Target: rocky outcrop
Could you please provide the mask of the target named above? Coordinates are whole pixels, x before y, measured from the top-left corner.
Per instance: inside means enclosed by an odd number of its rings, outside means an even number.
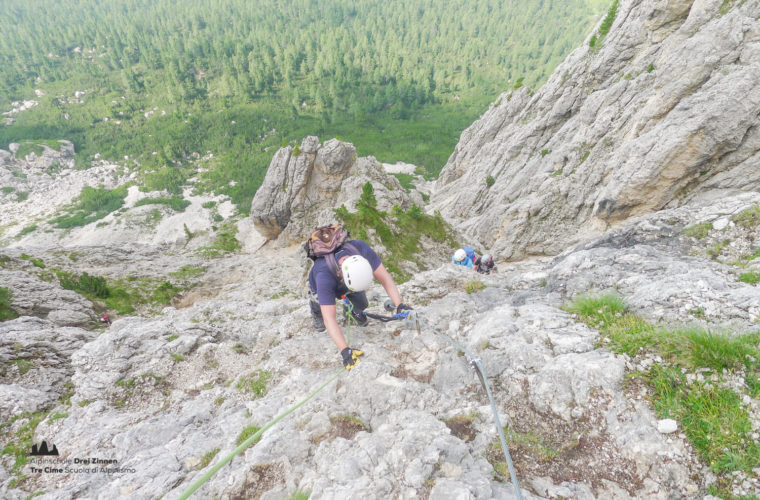
[[[95,337],[94,333],[77,328],[60,326],[46,320],[30,317],[23,317],[14,320],[0,323],[0,385],[0,417],[4,422],[23,413],[35,412],[51,408],[65,395],[69,381],[74,371],[71,362],[72,354]]]
[[[431,203],[487,248],[504,257],[557,254],[571,244],[592,237],[633,217],[699,200],[709,200],[760,187],[760,39],[760,5],[756,2],[724,2],[720,0],[681,0],[673,2],[621,0],[611,31],[591,48],[588,42],[569,55],[540,90],[521,89],[503,93],[487,112],[464,133],[441,174]]]
[[[406,193],[396,178],[385,173],[381,165],[374,157],[357,158],[354,145],[333,138],[320,145],[317,137],[310,136],[303,140],[297,152],[292,146],[280,149],[273,157],[263,184],[258,190],[252,202],[251,217],[257,230],[268,239],[277,239],[281,235],[285,244],[303,240],[315,226],[336,222],[333,210],[343,204],[351,210],[362,191],[361,187],[367,182],[372,182],[379,209],[390,210],[395,204],[407,210],[414,203],[422,205],[422,199],[418,192]]]
[[[45,281],[34,275],[23,271],[4,270],[0,267],[0,283],[12,293],[13,298],[11,306],[17,313],[23,316],[32,316],[46,319],[59,326],[85,326],[89,323],[99,320],[91,302],[76,292],[63,289],[55,283]]]

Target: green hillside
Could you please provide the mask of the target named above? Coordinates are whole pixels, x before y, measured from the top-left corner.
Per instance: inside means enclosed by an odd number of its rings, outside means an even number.
[[[382,161],[406,161],[423,166],[429,178],[436,176],[452,151],[462,130],[477,118],[498,93],[520,81],[527,86],[539,86],[568,52],[580,44],[608,3],[600,0],[550,0],[476,1],[406,0],[342,2],[334,0],[34,0],[4,0],[0,12],[0,111],[10,110],[10,102],[33,98],[41,104],[16,116],[13,125],[0,127],[0,148],[21,140],[71,139],[76,145],[79,166],[86,167],[96,153],[107,159],[136,161],[146,176],[153,172],[154,187],[177,187],[195,173],[186,158],[192,153],[213,153],[209,171],[201,174],[202,188],[227,194],[245,213],[276,148],[310,134],[325,139],[336,136],[355,143],[360,155],[373,155]],[[35,88],[46,94],[35,98]]]

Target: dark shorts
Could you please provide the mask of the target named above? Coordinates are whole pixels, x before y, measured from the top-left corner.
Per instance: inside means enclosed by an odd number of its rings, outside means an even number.
[[[316,294],[312,293],[309,301],[311,314],[314,326],[317,331],[323,331],[326,329],[322,315],[320,306],[317,300]],[[368,300],[365,292],[361,291],[362,292],[353,292],[345,295],[353,307],[353,313],[355,314],[363,312],[368,306]],[[339,297],[335,297],[337,301],[336,305],[343,304]]]

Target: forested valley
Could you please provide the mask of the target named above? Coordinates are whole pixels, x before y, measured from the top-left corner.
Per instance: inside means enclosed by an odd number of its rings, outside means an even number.
[[[581,43],[610,3],[605,0],[477,0],[471,1],[405,0],[341,2],[336,0],[34,0],[3,0],[0,11],[0,111],[8,112],[14,102],[35,99],[39,104],[27,110],[5,116],[5,124],[0,126],[0,148],[7,149],[10,143],[67,139],[75,142],[78,168],[86,168],[95,157],[119,162],[140,171],[144,185],[178,194],[189,177],[198,175],[197,189],[226,194],[246,214],[275,149],[308,135],[352,141],[362,156],[372,155],[385,162],[405,161],[418,165],[425,176],[434,179],[451,153],[461,133],[503,90],[525,86],[538,88],[564,56]],[[210,159],[201,173],[189,159],[193,152]]]

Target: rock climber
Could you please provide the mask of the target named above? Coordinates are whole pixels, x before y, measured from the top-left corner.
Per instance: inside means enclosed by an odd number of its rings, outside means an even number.
[[[452,258],[452,262],[457,265],[473,269],[473,257],[469,255],[465,249],[470,247],[468,247],[457,249]]]
[[[485,254],[481,257],[477,257],[473,264],[473,265],[477,272],[483,274],[487,274],[496,273],[497,269],[494,264],[493,257],[489,254]]]
[[[332,253],[338,266],[337,273],[332,271],[326,257],[319,257],[314,260],[314,264],[309,274],[310,298],[310,309],[314,326],[319,331],[327,331],[342,356],[344,367],[349,370],[356,366],[363,351],[349,347],[337,319],[336,300],[344,297],[350,303],[351,317],[359,326],[364,326],[369,322],[364,310],[369,306],[365,291],[371,286],[374,278],[379,281],[392,301],[397,313],[412,310],[413,308],[403,303],[397,287],[393,279],[382,263],[376,252],[363,240],[348,240]]]

